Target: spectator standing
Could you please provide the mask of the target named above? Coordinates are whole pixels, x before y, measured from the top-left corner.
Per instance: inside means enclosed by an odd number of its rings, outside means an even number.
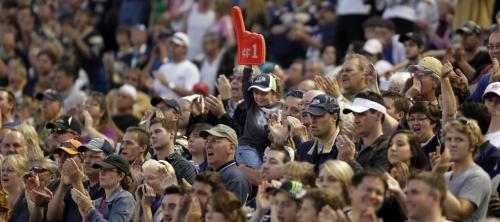
[[[192,60],[202,52],[202,42],[203,37],[210,29],[214,25],[216,17],[216,14],[214,10],[212,1],[206,0],[200,0],[192,5],[191,9],[187,16],[186,20],[186,24],[185,31],[191,43],[189,47],[187,55],[187,59]]]

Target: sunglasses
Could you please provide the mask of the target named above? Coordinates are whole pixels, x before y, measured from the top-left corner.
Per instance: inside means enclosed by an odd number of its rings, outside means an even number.
[[[68,131],[64,129],[60,128],[54,128],[50,130],[50,134],[57,134],[61,135],[67,133]]]
[[[29,170],[30,172],[39,173],[47,172],[51,171],[42,167],[38,167],[34,166],[30,168]]]

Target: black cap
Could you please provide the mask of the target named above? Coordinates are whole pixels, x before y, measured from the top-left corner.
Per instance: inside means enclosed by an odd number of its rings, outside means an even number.
[[[63,97],[56,91],[52,89],[48,89],[42,92],[37,93],[35,97],[38,100],[43,100],[41,99],[46,98],[50,100],[61,101],[63,101]]]
[[[325,94],[321,94],[313,98],[311,102],[307,108],[303,111],[311,114],[314,116],[321,116],[327,113],[335,114],[340,112],[340,107],[338,102],[337,99],[336,99]]]
[[[320,9],[325,9],[330,11],[334,11],[335,13],[336,9],[336,6],[333,1],[322,1],[320,4]]]
[[[399,42],[403,43],[408,40],[414,41],[418,46],[423,46],[424,44],[424,40],[422,36],[416,33],[412,32],[409,32],[399,36]]]
[[[153,107],[162,102],[166,104],[169,107],[173,108],[179,113],[181,113],[181,109],[179,104],[177,100],[173,98],[162,98],[158,96],[154,97],[153,97],[150,102]]]
[[[130,170],[130,165],[128,161],[120,155],[113,154],[108,156],[105,160],[101,161],[98,162],[92,165],[93,168],[112,169],[117,169],[123,172],[127,175],[129,176],[131,175]]]
[[[74,117],[68,115],[64,115],[52,122],[49,122],[46,126],[46,128],[50,129],[55,128],[60,128],[66,130],[71,130],[80,135],[82,130],[82,125],[78,119]]]
[[[456,31],[457,34],[473,34],[480,35],[481,33],[481,27],[478,25],[473,21],[469,20],[470,21],[467,21],[458,29]]]
[[[109,155],[113,153],[113,149],[110,143],[106,140],[102,138],[93,138],[86,144],[82,145],[78,147],[78,151],[80,152],[84,152],[88,150],[90,150],[96,152],[103,152],[107,155]]]
[[[162,39],[163,38],[169,38],[173,36],[174,35],[174,31],[170,29],[163,29],[165,30],[161,30],[159,34],[158,38]]]

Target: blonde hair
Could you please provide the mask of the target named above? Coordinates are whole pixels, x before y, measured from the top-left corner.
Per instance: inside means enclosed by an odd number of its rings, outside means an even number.
[[[37,131],[34,127],[24,122],[18,126],[14,127],[14,131],[18,131],[19,132],[23,135],[26,145],[27,150],[26,154],[27,159],[28,158],[33,158],[28,161],[31,161],[34,159],[43,158],[43,151],[40,146],[40,143]],[[28,150],[30,146],[34,149],[38,149],[36,151],[34,150]],[[32,152],[28,154],[28,151]]]
[[[5,156],[3,161],[2,162],[2,166],[7,163],[11,165],[19,176],[20,176],[25,173],[28,172],[29,168],[27,159],[25,157],[21,155],[16,154],[14,155],[9,155]]]
[[[290,179],[297,180],[299,181],[306,186],[310,188],[314,188],[315,187],[316,175],[314,171],[314,165],[311,164],[307,162],[291,161],[284,165],[284,175],[285,175]]]
[[[146,161],[145,161],[142,166],[142,170],[145,171],[146,169],[154,171],[159,173],[159,175],[163,175],[168,178],[172,178],[176,179],[173,181],[177,182],[175,171],[171,164],[166,161],[162,160],[156,161],[158,160],[150,159]]]
[[[473,155],[475,155],[477,151],[478,151],[480,146],[484,141],[484,137],[481,132],[481,130],[478,125],[476,120],[469,119],[465,118],[460,118],[458,119],[452,120],[450,121],[445,125],[443,133],[442,140],[445,141],[447,133],[451,130],[453,129],[457,131],[462,134],[466,135],[468,138],[470,147],[473,148]]]
[[[325,162],[320,166],[320,171],[324,170],[327,174],[332,176],[342,183],[343,193],[342,197],[345,201],[349,200],[348,196],[348,192],[351,187],[351,182],[353,175],[354,177],[354,172],[350,165],[343,161],[339,160],[329,160]]]

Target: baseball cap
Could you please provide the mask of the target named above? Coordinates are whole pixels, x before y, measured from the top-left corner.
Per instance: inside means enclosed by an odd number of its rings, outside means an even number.
[[[403,43],[408,40],[414,41],[418,46],[422,46],[424,43],[423,37],[420,35],[416,33],[412,32],[409,32],[399,36],[399,42]]]
[[[206,96],[210,95],[209,94],[209,88],[208,84],[201,82],[197,83],[193,86],[193,92],[199,94]]]
[[[77,148],[81,146],[81,144],[78,140],[72,139],[70,139],[59,144],[56,149],[56,153],[63,151],[70,155],[75,155],[79,153],[80,153]]]
[[[173,98],[169,97],[161,98],[163,97],[155,96],[157,97],[153,97],[150,102],[152,106],[156,106],[158,104],[162,102],[166,104],[169,107],[173,108],[179,113],[181,113],[181,109],[179,104],[177,100]]]
[[[93,168],[110,169],[117,169],[125,173],[126,175],[131,176],[129,162],[121,156],[116,154],[112,154],[107,157],[107,158],[92,165]]]
[[[46,89],[45,91],[37,93],[35,97],[38,100],[43,100],[41,99],[46,98],[50,100],[63,101],[63,97],[56,91],[52,89]]]
[[[272,91],[270,90],[276,91],[276,84],[275,80],[273,76],[269,74],[258,74],[253,78],[252,83],[248,90],[255,88],[261,91],[265,92]]]
[[[82,130],[82,125],[78,119],[74,117],[68,115],[64,115],[52,122],[47,123],[46,128],[49,129],[56,128],[60,128],[64,130],[70,130],[80,135]]]
[[[122,92],[129,94],[133,99],[134,100],[138,99],[137,98],[137,90],[131,85],[127,84],[123,84],[119,89],[119,90],[117,91]]]
[[[275,195],[280,192],[284,192],[292,197],[293,199],[298,200],[302,199],[302,197],[304,197],[307,192],[304,188],[303,184],[299,181],[289,180],[290,181],[286,181],[279,187],[281,188],[274,188],[272,187],[267,190],[267,192],[273,194],[271,195]]]
[[[373,55],[377,54],[382,53],[383,49],[382,43],[377,39],[368,39],[363,46],[363,50]]]
[[[457,34],[473,34],[480,35],[481,33],[481,27],[473,21],[469,20],[462,24],[462,26],[458,29],[456,31]]]
[[[387,111],[386,107],[379,103],[363,98],[355,98],[353,102],[350,107],[343,110],[343,113],[346,114],[353,112],[356,113],[361,113],[366,111],[370,109],[373,109],[377,111],[385,114]]]
[[[182,32],[177,32],[172,36],[171,41],[177,45],[188,47],[189,47],[190,43],[189,37],[184,33]]]
[[[226,138],[236,146],[238,146],[238,138],[236,133],[235,130],[226,125],[223,124],[219,124],[207,130],[204,130],[200,132],[200,136],[206,138],[208,135],[212,135],[218,137]]]
[[[485,90],[482,96],[483,98],[489,93],[493,93],[497,95],[498,96],[500,96],[500,82],[495,82],[490,84],[489,84]]]
[[[441,62],[437,59],[433,57],[423,57],[425,58],[420,59],[417,65],[412,65],[408,67],[407,71],[412,72],[420,71],[427,74],[431,74],[435,77],[440,78],[441,70],[442,66]]]
[[[140,23],[135,25],[132,27],[141,31],[146,31],[146,26],[144,24]]]
[[[102,138],[93,138],[86,144],[82,145],[78,147],[78,151],[80,152],[84,152],[88,150],[90,150],[96,152],[103,152],[107,155],[109,155],[113,153],[113,149],[110,143],[106,140]]]
[[[325,113],[329,113],[333,114],[335,113],[339,113],[340,109],[339,103],[338,103],[337,99],[336,99],[325,94],[322,94],[317,96],[312,99],[310,105],[303,111],[311,114],[314,116],[321,116],[325,114]]]

